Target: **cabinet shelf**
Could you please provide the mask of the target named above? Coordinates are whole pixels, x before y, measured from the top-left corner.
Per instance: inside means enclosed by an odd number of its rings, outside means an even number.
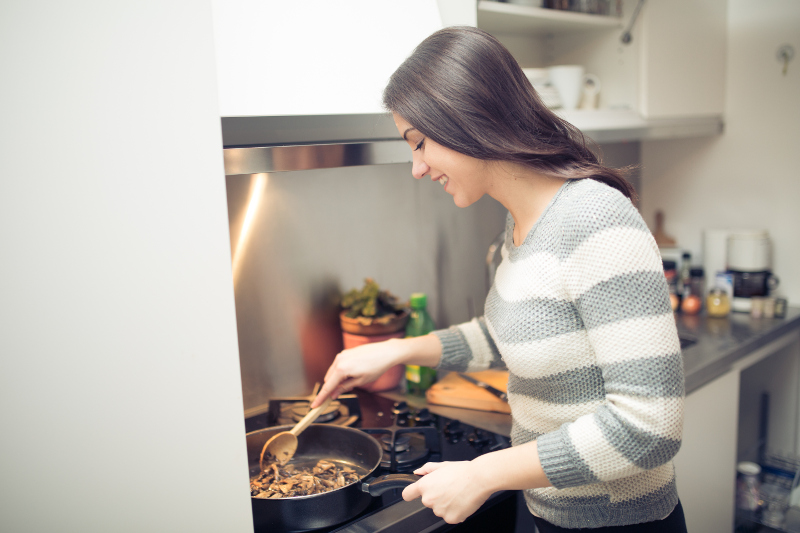
[[[655,140],[711,136],[720,134],[723,129],[722,117],[718,115],[657,118],[645,118],[631,110],[582,110],[566,111],[555,108],[554,112],[578,128],[586,135],[599,143],[630,142],[645,140]]]
[[[542,8],[484,0],[478,2],[477,17],[477,23],[478,27],[494,34],[516,34],[523,33],[529,36],[576,32],[605,31],[622,28],[622,20],[616,17],[581,13]]]

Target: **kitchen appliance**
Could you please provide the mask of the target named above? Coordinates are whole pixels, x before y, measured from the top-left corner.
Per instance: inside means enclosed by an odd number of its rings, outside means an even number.
[[[733,276],[733,299],[732,306],[734,311],[749,312],[752,306],[751,298],[758,297],[767,297],[778,285],[779,279],[767,270],[755,272],[744,272],[732,270],[728,272]]]
[[[769,237],[767,231],[759,230],[738,230],[730,232],[727,239],[727,267],[728,271],[749,272],[769,271],[771,264],[771,249]]]
[[[727,269],[733,278],[733,294],[732,307],[734,311],[749,312],[752,307],[751,298],[768,296],[777,286],[780,281],[770,272],[771,264],[771,247],[768,232],[761,230],[737,230],[729,232],[727,240]]]
[[[511,442],[507,437],[475,427],[455,419],[434,414],[427,408],[420,408],[373,393],[358,390],[355,394],[342,395],[330,405],[317,421],[304,432],[305,437],[314,437],[314,428],[329,425],[366,434],[383,449],[380,463],[371,474],[377,478],[388,474],[408,473],[430,461],[470,460],[484,453],[509,447]],[[436,531],[497,530],[513,531],[516,514],[516,493],[512,491],[497,492],[471,517],[462,524],[454,526],[445,523],[417,500],[408,503],[402,500],[400,487],[368,500],[363,509],[346,518],[345,522],[314,529],[321,532],[347,532]],[[282,426],[292,425],[308,412],[308,397],[271,398],[268,410],[244,420],[249,442],[256,434],[263,433],[267,427],[276,432]],[[267,531],[264,521],[254,522],[255,532]],[[248,450],[259,448],[255,440],[253,446],[248,445]],[[278,533],[274,526],[269,531]]]

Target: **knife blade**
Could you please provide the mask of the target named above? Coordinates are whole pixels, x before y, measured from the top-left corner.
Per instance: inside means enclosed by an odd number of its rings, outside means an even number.
[[[469,382],[482,388],[486,390],[497,397],[503,401],[507,402],[508,400],[506,393],[486,383],[466,374],[462,373],[458,373],[459,376]]]

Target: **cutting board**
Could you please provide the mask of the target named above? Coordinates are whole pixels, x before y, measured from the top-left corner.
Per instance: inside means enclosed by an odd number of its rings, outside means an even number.
[[[431,386],[426,393],[427,403],[463,408],[504,413],[510,413],[509,405],[486,390],[463,379],[456,372],[451,372],[439,381]],[[468,374],[502,391],[507,391],[508,371],[487,370]]]

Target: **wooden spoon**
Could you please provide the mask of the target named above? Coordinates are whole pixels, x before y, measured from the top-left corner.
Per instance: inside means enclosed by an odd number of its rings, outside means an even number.
[[[276,458],[277,462],[282,465],[289,461],[294,455],[298,445],[298,441],[297,436],[304,430],[328,407],[331,402],[330,395],[321,405],[311,410],[289,431],[280,432],[272,437],[265,443],[260,456],[260,465],[262,472],[264,469],[264,459],[266,453]]]

